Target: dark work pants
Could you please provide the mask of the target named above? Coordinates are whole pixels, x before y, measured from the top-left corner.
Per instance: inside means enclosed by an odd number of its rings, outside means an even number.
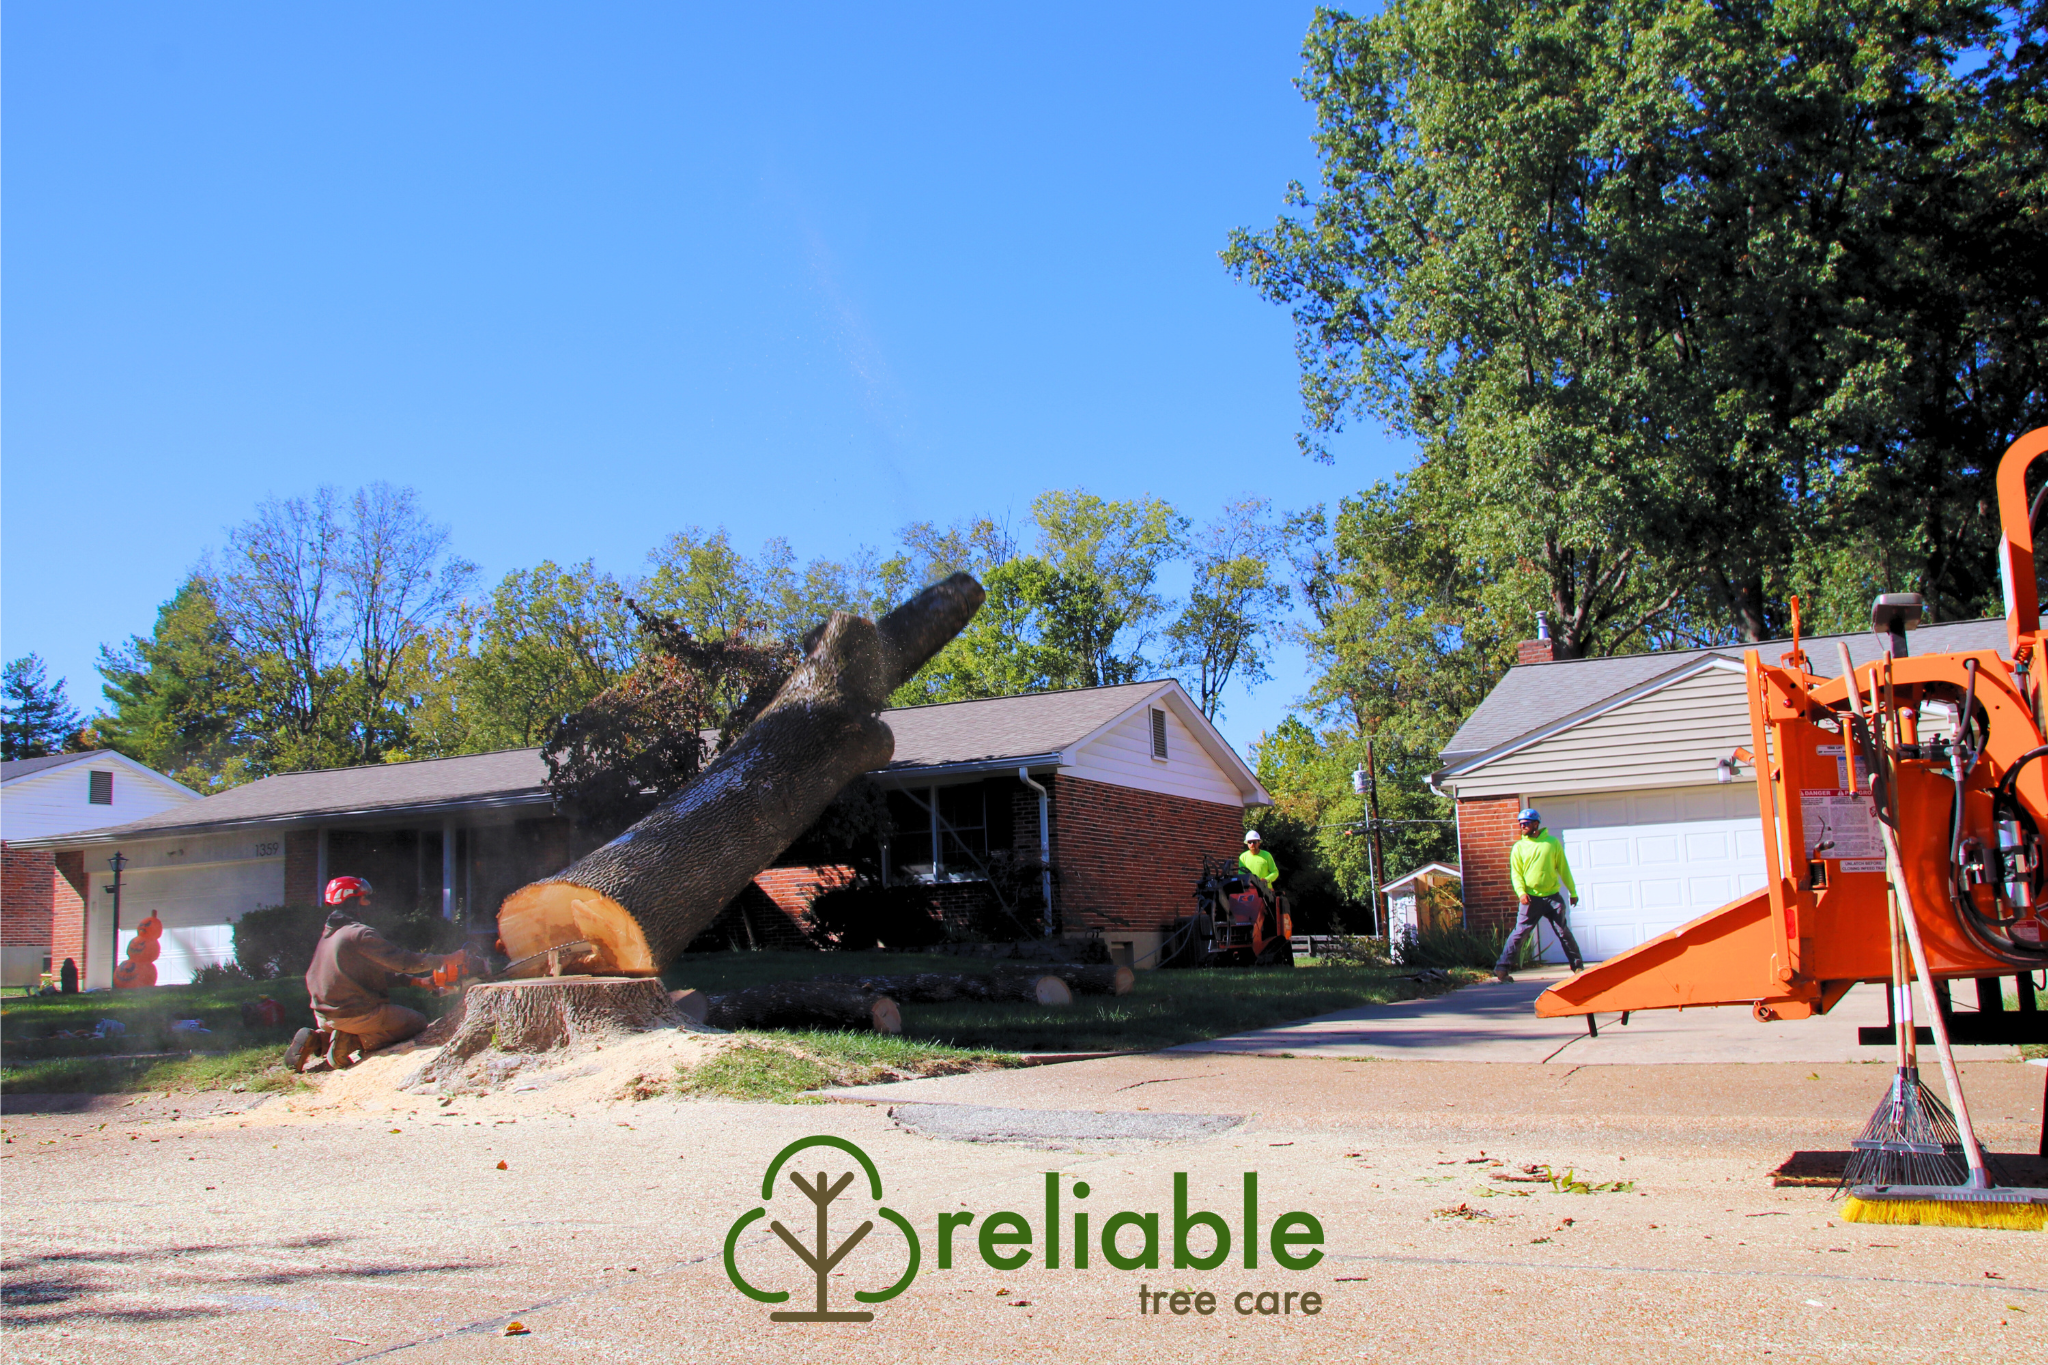
[[[1496,972],[1506,972],[1523,944],[1535,929],[1539,920],[1548,919],[1552,925],[1563,947],[1572,970],[1581,970],[1583,963],[1581,952],[1566,922],[1567,907],[1561,891],[1547,896],[1531,894],[1528,903],[1521,907],[1515,927],[1504,948],[1496,967]]]

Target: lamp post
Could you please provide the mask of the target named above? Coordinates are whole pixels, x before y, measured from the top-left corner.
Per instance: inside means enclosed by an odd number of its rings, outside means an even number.
[[[112,894],[112,934],[110,962],[117,966],[119,961],[119,931],[121,911],[122,883],[122,872],[129,861],[122,852],[118,851],[109,858],[109,865],[114,875],[114,882],[105,889]]]

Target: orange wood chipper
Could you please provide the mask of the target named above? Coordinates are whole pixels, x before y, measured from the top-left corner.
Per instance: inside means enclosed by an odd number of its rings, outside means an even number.
[[[1537,1015],[1559,1016],[1726,1004],[1747,1004],[1759,1021],[1796,1020],[1828,1012],[1857,981],[1901,980],[1889,886],[1896,879],[1918,922],[1927,980],[1937,985],[1945,1023],[1948,982],[1971,977],[1979,982],[1978,1030],[1996,1013],[1999,1037],[1958,1035],[1956,1041],[2048,1041],[2048,1013],[2038,1009],[2031,974],[2048,968],[2048,677],[2034,554],[2036,526],[2048,519],[2048,490],[2029,501],[2027,472],[2048,450],[2048,427],[2026,434],[2006,451],[1997,473],[2008,649],[1912,656],[1904,631],[1919,618],[1919,598],[1901,593],[1878,598],[1872,622],[1886,646],[1876,661],[1825,676],[1802,651],[1795,626],[1792,648],[1770,663],[1752,649],[1745,658],[1752,744],[1739,760],[1755,765],[1766,865],[1765,887],[1561,983],[1537,999]],[[2007,1006],[2001,977],[2015,978],[2016,994]]]

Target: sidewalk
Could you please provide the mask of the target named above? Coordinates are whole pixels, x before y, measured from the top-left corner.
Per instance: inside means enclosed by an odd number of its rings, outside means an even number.
[[[1518,973],[1512,983],[1482,983],[1429,999],[1360,1007],[1268,1029],[1178,1046],[1168,1051],[1423,1061],[1596,1064],[1810,1063],[1887,1061],[1889,1047],[1860,1045],[1857,1028],[1885,1024],[1885,988],[1866,984],[1853,987],[1830,1014],[1812,1019],[1759,1024],[1743,1006],[1636,1012],[1624,1027],[1618,1014],[1597,1015],[1598,1037],[1590,1035],[1584,1018],[1538,1019],[1532,1009],[1542,991],[1568,974],[1561,966]],[[2016,1061],[2019,1051],[2007,1045],[1958,1047],[1961,1060]]]

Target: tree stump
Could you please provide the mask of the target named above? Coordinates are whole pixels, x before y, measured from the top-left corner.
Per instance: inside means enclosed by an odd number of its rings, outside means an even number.
[[[469,986],[442,1051],[418,1071],[407,1085],[442,1085],[456,1080],[495,1085],[543,1054],[573,1049],[611,1035],[675,1027],[681,1020],[659,980],[642,977],[557,977]],[[446,1020],[436,1023],[437,1031],[449,1028]]]
[[[816,1027],[845,1028],[899,1035],[902,1029],[901,1011],[895,1000],[857,984],[815,981],[774,983],[710,996],[706,1023],[721,1028]]]

